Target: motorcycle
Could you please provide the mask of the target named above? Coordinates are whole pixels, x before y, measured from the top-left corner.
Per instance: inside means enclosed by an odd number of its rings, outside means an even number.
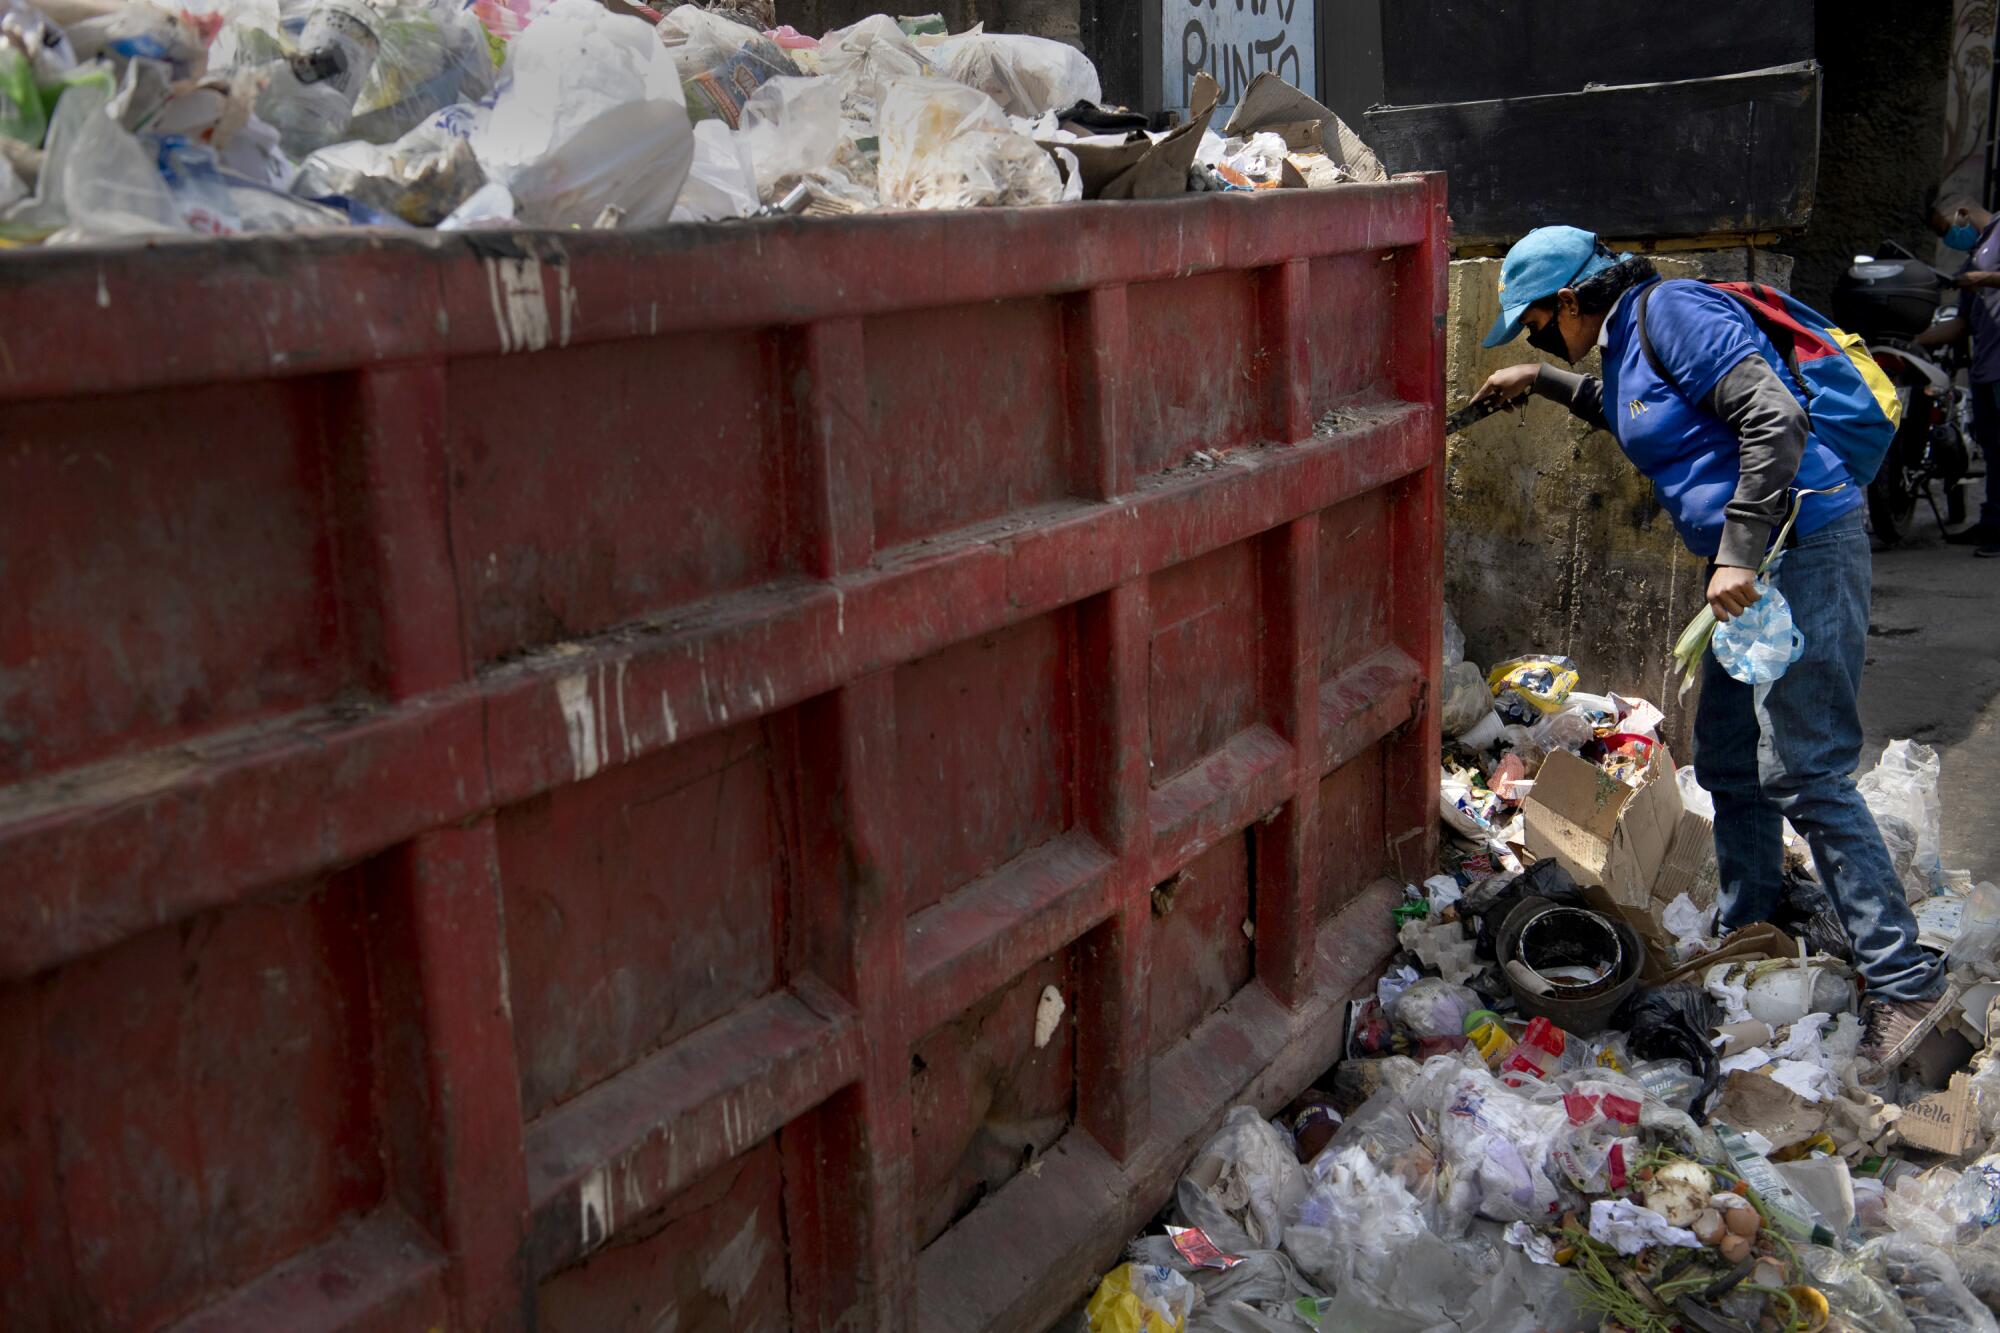
[[[1940,305],[1940,295],[1956,283],[1893,241],[1884,243],[1885,257],[1858,255],[1834,288],[1833,313],[1837,324],[1863,337],[1873,358],[1895,386],[1903,407],[1901,425],[1866,496],[1871,529],[1882,543],[1893,546],[1910,536],[1919,498],[1927,503],[1942,530],[1963,523],[1966,515],[1965,483],[1970,473],[1970,402],[1957,380],[1965,359],[1962,343],[1933,350],[1917,346],[1913,339],[1926,329],[1958,317],[1957,305]],[[1945,501],[1941,510],[1936,491],[1941,488]]]

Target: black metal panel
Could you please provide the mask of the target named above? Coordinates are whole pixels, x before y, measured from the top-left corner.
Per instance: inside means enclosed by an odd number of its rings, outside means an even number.
[[[1813,0],[1679,0],[1664,6],[1640,5],[1628,0],[1380,0],[1384,99],[1396,105],[1522,97],[1582,90],[1586,85],[1679,81],[1800,62],[1815,58]],[[1877,21],[1893,22],[1893,5],[1877,10]]]
[[[1444,170],[1456,244],[1508,242],[1534,227],[1558,222],[1583,226],[1608,236],[1635,239],[1798,228],[1809,219],[1817,173],[1819,114],[1819,66],[1811,62],[1748,74],[1663,84],[1643,84],[1540,97],[1378,108],[1368,111],[1365,137],[1390,171]]]

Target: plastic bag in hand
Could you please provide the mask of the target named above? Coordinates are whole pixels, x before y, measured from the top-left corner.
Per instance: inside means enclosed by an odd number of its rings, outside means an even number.
[[[1804,635],[1795,627],[1787,599],[1764,577],[1757,578],[1756,585],[1761,594],[1759,600],[1733,618],[1718,625],[1711,639],[1710,649],[1726,673],[1734,679],[1752,685],[1770,684],[1780,678],[1804,653]]]
[[[1064,190],[1060,173],[1045,149],[1014,129],[993,99],[976,90],[947,80],[912,78],[893,81],[882,101],[878,117],[880,148],[879,185],[885,201],[918,210],[1056,203]]]
[[[1761,576],[1756,582],[1762,596],[1746,610],[1717,626],[1711,641],[1711,650],[1726,673],[1736,680],[1753,685],[1769,684],[1780,678],[1804,654],[1804,635],[1795,627],[1789,606],[1782,593]]]
[[[509,48],[502,86],[490,115],[474,130],[473,147],[485,171],[511,191],[521,220],[534,226],[591,227],[608,208],[622,209],[626,226],[666,223],[691,165],[693,141],[675,61],[642,20],[610,13],[593,0],[555,0]]]

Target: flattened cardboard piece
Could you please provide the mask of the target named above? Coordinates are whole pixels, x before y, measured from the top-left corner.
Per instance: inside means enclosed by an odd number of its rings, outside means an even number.
[[[1078,156],[1086,198],[1117,199],[1150,199],[1175,197],[1186,193],[1188,173],[1219,98],[1219,84],[1205,72],[1197,76],[1190,97],[1191,119],[1156,142],[1141,139],[1133,143],[1114,147],[1070,145]],[[1094,180],[1102,182],[1095,194],[1091,193]]]
[[[1375,153],[1335,113],[1268,70],[1250,84],[1222,132],[1228,138],[1268,129],[1286,135],[1287,146],[1295,150],[1305,146],[1292,140],[1301,122],[1317,126],[1317,146],[1355,181],[1380,183],[1389,177]]]
[[[1768,1076],[1751,1071],[1735,1071],[1728,1076],[1711,1116],[1726,1123],[1755,1129],[1772,1143],[1774,1150],[1781,1150],[1810,1138],[1826,1126],[1826,1113],[1822,1108],[1802,1098]]]
[[[1978,1133],[1978,1121],[1970,1090],[1968,1077],[1962,1072],[1953,1075],[1946,1089],[1905,1104],[1895,1126],[1904,1141],[1914,1147],[1951,1156],[1961,1155],[1973,1145]]]
[[[1783,931],[1768,923],[1757,923],[1732,933],[1718,949],[1676,966],[1669,965],[1664,957],[1656,969],[1654,956],[1649,953],[1648,963],[1643,975],[1648,984],[1661,984],[1697,976],[1719,963],[1797,956],[1798,944]]]

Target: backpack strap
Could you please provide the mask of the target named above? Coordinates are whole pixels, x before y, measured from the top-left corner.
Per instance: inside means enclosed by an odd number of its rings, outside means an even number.
[[[1811,393],[1799,368],[1794,337],[1789,329],[1767,318],[1755,301],[1727,284],[1700,282],[1732,298],[1779,351],[1781,362],[1805,400],[1801,406],[1810,420]],[[1678,394],[1681,388],[1661,362],[1650,338],[1646,323],[1646,307],[1651,296],[1666,280],[1650,284],[1639,293],[1635,319],[1642,353],[1656,378]],[[1759,298],[1777,303],[1771,289],[1761,284],[1750,284],[1751,291]]]

